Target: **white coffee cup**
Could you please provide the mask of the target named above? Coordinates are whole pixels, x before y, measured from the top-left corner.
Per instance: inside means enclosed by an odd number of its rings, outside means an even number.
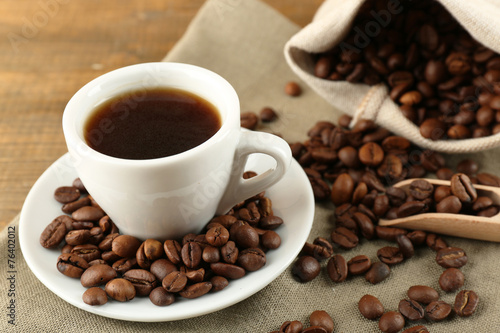
[[[78,175],[91,195],[117,225],[122,233],[132,235],[142,239],[153,238],[162,240],[180,237],[190,232],[199,232],[215,214],[224,214],[234,205],[268,188],[283,177],[291,161],[291,153],[288,143],[276,136],[268,133],[247,131],[240,128],[240,109],[238,96],[232,86],[220,76],[206,69],[187,64],[162,62],[140,64],[118,69],[98,77],[80,89],[67,104],[63,116],[63,130],[67,146]],[[99,105],[111,98],[129,91],[141,91],[160,87],[171,87],[191,92],[211,102],[220,113],[222,125],[216,134],[208,140],[196,147],[176,155],[156,159],[136,160],[123,159],[105,155],[89,147],[84,138],[83,129],[86,121]],[[248,155],[263,152],[276,160],[276,167],[250,179],[242,179]],[[103,132],[113,129],[103,127]]]

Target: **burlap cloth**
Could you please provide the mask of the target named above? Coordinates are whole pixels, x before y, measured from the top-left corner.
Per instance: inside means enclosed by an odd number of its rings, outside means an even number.
[[[443,269],[434,262],[434,252],[427,248],[419,248],[414,258],[393,268],[391,276],[379,285],[371,285],[361,277],[351,278],[340,284],[331,283],[324,270],[313,282],[305,284],[294,281],[289,268],[267,287],[253,296],[227,309],[193,319],[170,322],[149,323],[129,322],[101,317],[79,309],[60,299],[36,279],[23,259],[21,251],[17,246],[16,327],[7,324],[7,228],[2,231],[0,239],[0,267],[2,283],[2,315],[0,321],[0,331],[37,332],[134,332],[138,331],[193,332],[267,332],[278,329],[284,320],[299,320],[308,325],[308,315],[315,309],[325,309],[335,320],[335,332],[378,332],[377,322],[364,319],[357,310],[357,302],[365,293],[377,296],[388,310],[395,310],[411,285],[422,284],[431,286],[439,290],[438,279]],[[335,121],[339,114],[320,97],[304,85],[304,94],[298,98],[292,98],[282,93],[286,81],[298,79],[288,67],[283,57],[283,45],[299,28],[272,9],[256,0],[211,0],[204,5],[184,36],[164,60],[179,61],[203,66],[221,74],[235,87],[241,99],[242,110],[258,110],[267,104],[277,109],[281,118],[268,129],[280,133],[289,141],[305,141],[307,129],[317,121],[327,119]],[[443,322],[429,324],[430,332],[498,332],[500,328],[500,244],[445,237],[449,244],[464,248],[470,260],[462,269],[466,277],[465,288],[475,290],[481,299],[475,314],[469,318],[452,317]],[[318,236],[328,236],[332,228],[332,206],[317,204],[311,240]],[[336,250],[348,259],[359,254],[366,254],[375,261],[377,249],[389,243],[378,240],[369,242],[363,241],[356,249],[349,251]],[[499,149],[472,156],[479,160],[483,171],[494,172],[500,157]],[[441,293],[441,299],[452,303],[456,293]],[[448,163],[452,164],[460,157],[451,157]],[[18,227],[18,217],[9,225]],[[248,275],[248,284],[253,282]]]

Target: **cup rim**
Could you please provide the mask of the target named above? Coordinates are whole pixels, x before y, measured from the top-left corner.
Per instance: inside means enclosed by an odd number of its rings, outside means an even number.
[[[220,75],[212,71],[202,67],[189,64],[174,62],[148,62],[122,67],[111,71],[97,77],[86,84],[75,93],[68,102],[63,112],[62,121],[63,132],[68,149],[73,148],[81,152],[83,151],[87,154],[92,154],[92,157],[110,163],[136,165],[153,165],[169,163],[174,163],[179,160],[191,157],[200,151],[217,142],[229,132],[233,123],[237,122],[239,131],[240,120],[239,115],[240,107],[238,95],[230,83]],[[121,79],[126,80],[128,75],[132,73],[138,73],[145,70],[154,71],[154,70],[182,72],[189,76],[200,75],[205,78],[213,79],[226,90],[225,96],[228,100],[228,104],[232,107],[237,108],[238,112],[228,112],[219,129],[214,135],[204,142],[197,146],[183,152],[177,154],[164,157],[149,159],[128,159],[115,157],[103,154],[89,146],[85,141],[77,132],[76,118],[79,113],[78,104],[90,94],[99,89],[102,84],[115,80]],[[182,89],[188,91],[190,89]]]

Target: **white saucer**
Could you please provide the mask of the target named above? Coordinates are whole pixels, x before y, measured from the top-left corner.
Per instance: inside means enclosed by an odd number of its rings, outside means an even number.
[[[61,204],[53,199],[54,190],[60,186],[70,186],[77,175],[70,161],[69,154],[65,154],[48,168],[37,181],[26,198],[20,217],[19,237],[21,249],[28,266],[40,281],[55,294],[76,307],[102,316],[124,320],[150,322],[179,320],[207,314],[230,306],[247,298],[268,285],[286,269],[298,254],[307,238],[311,229],[314,215],[314,198],[308,179],[299,164],[294,159],[289,170],[282,180],[267,191],[267,196],[272,199],[274,212],[284,220],[284,224],[277,230],[283,242],[279,248],[268,252],[266,265],[258,271],[249,273],[241,279],[230,281],[229,286],[220,292],[210,293],[199,298],[190,300],[179,297],[171,306],[159,307],[152,304],[148,297],[137,297],[129,302],[123,303],[111,300],[107,304],[100,306],[89,306],[82,301],[82,295],[85,290],[78,279],[68,278],[57,271],[56,263],[60,250],[49,250],[42,247],[39,242],[40,233],[55,217],[62,215]],[[247,169],[262,173],[275,163],[270,157],[258,154],[250,155]]]

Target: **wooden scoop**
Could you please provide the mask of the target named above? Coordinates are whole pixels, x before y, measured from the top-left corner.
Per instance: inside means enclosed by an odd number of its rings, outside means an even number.
[[[500,212],[492,217],[483,217],[471,215],[444,213],[426,213],[390,220],[384,219],[380,219],[378,224],[381,226],[388,226],[427,231],[442,234],[460,237],[491,241],[500,242]],[[500,188],[481,185],[474,185],[479,196],[486,196],[492,199],[495,205],[500,205]],[[408,179],[394,184],[394,187],[402,188],[406,191],[414,179]],[[450,181],[439,180],[435,179],[424,179],[435,186],[445,185],[450,186]]]

